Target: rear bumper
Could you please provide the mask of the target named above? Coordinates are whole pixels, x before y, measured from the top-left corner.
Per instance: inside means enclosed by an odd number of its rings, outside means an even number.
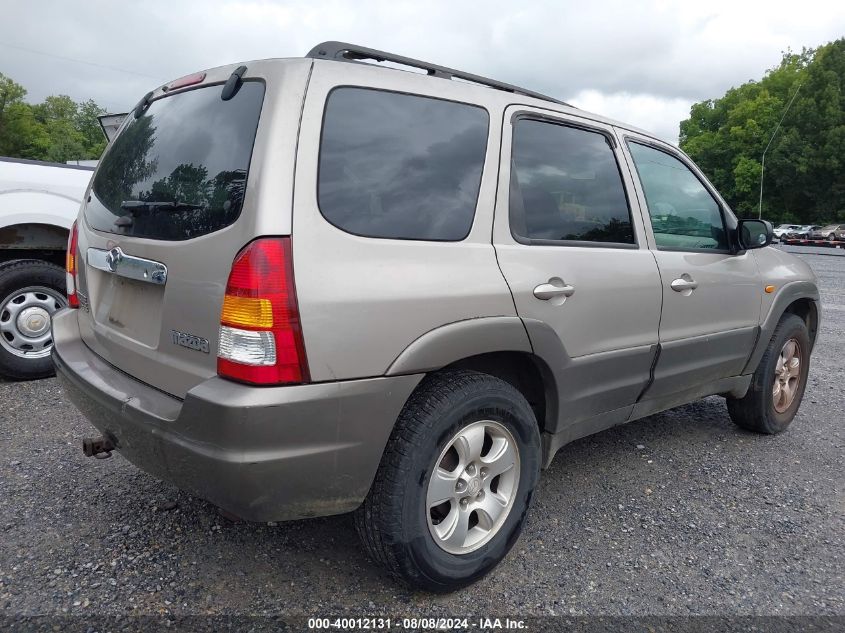
[[[53,317],[54,344],[53,357],[58,375],[69,398],[100,432],[112,439],[119,452],[138,467],[249,521],[285,520],[342,513],[355,509],[367,495],[389,435],[404,403],[423,376],[402,376],[285,387],[255,388],[214,377],[193,388],[182,401],[142,383],[105,362],[81,341],[75,310],[64,310]]]

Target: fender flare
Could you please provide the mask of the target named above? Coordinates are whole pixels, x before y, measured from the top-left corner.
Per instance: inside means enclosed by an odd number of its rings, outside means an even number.
[[[756,343],[750,355],[742,374],[749,374],[755,371],[771,339],[776,326],[789,305],[800,299],[809,299],[815,307],[816,327],[816,333],[820,328],[821,322],[820,297],[818,288],[814,282],[805,280],[789,282],[779,289],[765,318],[761,319],[761,323]]]
[[[392,362],[385,372],[387,376],[422,373],[436,370],[466,358],[492,352],[506,352],[511,351],[532,353],[532,347],[521,318],[514,316],[496,316],[469,319],[453,322],[426,332],[408,345]]]

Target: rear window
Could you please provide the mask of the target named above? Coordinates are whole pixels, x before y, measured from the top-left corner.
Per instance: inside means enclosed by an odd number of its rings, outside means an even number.
[[[362,88],[339,88],[332,91],[327,101],[320,149],[318,197],[321,212],[330,223],[347,232],[368,237],[445,241],[464,240],[472,226],[486,149],[489,117],[481,107],[424,97]]]
[[[131,120],[107,151],[93,180],[92,195],[84,216],[91,227],[99,231],[162,240],[185,240],[217,231],[234,222],[241,212],[251,156],[264,94],[264,83],[248,80],[230,101],[221,100],[221,85],[199,88],[154,101],[140,118]]]

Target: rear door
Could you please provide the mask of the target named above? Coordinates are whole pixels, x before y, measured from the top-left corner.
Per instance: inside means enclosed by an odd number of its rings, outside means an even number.
[[[210,71],[203,81],[184,90],[156,97],[139,118],[130,117],[99,163],[80,222],[79,250],[81,307],[78,318],[83,339],[90,348],[120,370],[180,398],[194,385],[216,374],[216,355],[222,301],[232,261],[245,244],[261,234],[289,234],[292,167],[297,114],[281,119],[274,112],[299,112],[309,65],[306,61],[274,73],[266,62],[251,64],[238,91],[228,100],[222,98],[223,84],[234,68]],[[275,173],[269,173],[267,138],[285,145],[275,152]],[[272,214],[258,214],[261,199],[277,200]]]
[[[624,408],[633,404],[647,383],[656,348],[661,302],[660,280],[655,262],[646,244],[640,216],[632,212],[626,192],[631,183],[611,127],[576,117],[520,106],[511,106],[505,114],[499,191],[493,237],[499,264],[511,289],[518,313],[525,321],[535,352],[549,358],[561,388],[561,413],[570,423],[620,409],[620,421],[626,418]],[[565,353],[555,359],[553,351],[562,344]]]
[[[500,109],[488,111],[492,90],[481,86],[363,64],[315,60],[303,110],[296,166],[292,244],[298,304],[312,382],[382,375],[413,341],[445,325],[485,317],[515,317],[513,302],[498,267],[491,237],[497,177]]]
[[[626,135],[625,150],[630,158],[642,206],[650,223],[650,239],[661,276],[663,305],[660,326],[660,355],[655,368],[654,382],[644,397],[655,398],[686,390],[726,377],[738,375],[744,367],[757,336],[763,289],[754,254],[747,251],[733,253],[729,242],[728,223],[735,221],[705,179],[681,153],[650,139]]]

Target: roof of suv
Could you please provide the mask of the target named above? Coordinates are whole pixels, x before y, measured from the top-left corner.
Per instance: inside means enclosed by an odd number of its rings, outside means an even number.
[[[660,142],[667,143],[650,132],[636,127],[598,114],[587,112],[559,99],[511,84],[451,68],[378,50],[338,41],[328,41],[317,45],[308,52],[305,57],[320,60],[327,60],[351,63],[361,63],[361,60],[372,60],[376,62],[387,62],[422,70],[432,77],[450,80],[454,78],[467,82],[529,98],[540,103],[531,104],[561,112],[576,111],[578,116],[608,124],[647,136]],[[376,68],[398,71],[402,69],[365,63],[363,64]]]
[[[519,94],[570,107],[571,105],[552,97],[496,80],[447,67],[437,65],[419,60],[343,42],[329,41],[316,45],[306,56],[315,59],[330,59],[341,61],[353,62],[365,59],[371,59],[378,62],[389,62],[425,70],[428,75],[448,79],[455,77],[462,80],[513,93]]]
[[[490,89],[492,93],[503,92],[520,97],[519,102],[553,111],[571,114],[587,119],[621,128],[644,136],[677,149],[677,145],[660,138],[650,132],[626,123],[580,109],[563,101],[528,89],[474,74],[390,53],[343,42],[329,41],[317,45],[302,58],[274,58],[250,61],[211,68],[195,75],[202,75],[205,82],[223,81],[236,75],[238,80],[242,76],[248,76],[251,69],[258,64],[264,66],[270,63],[300,63],[312,60],[316,63],[349,63],[368,68],[374,72],[409,72],[403,69],[364,61],[385,62],[425,71],[431,79],[459,80],[460,83]],[[181,79],[160,86],[146,94],[133,109],[142,108],[153,100],[168,95],[191,89],[193,85],[175,86]],[[420,76],[418,72],[411,73]]]

